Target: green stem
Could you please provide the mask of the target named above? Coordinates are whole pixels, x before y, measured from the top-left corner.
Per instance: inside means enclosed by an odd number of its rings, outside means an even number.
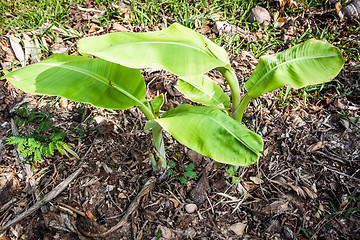
[[[252,97],[250,96],[246,93],[242,98],[240,102],[240,104],[238,108],[234,111],[232,115],[234,119],[241,123],[243,116],[244,113],[246,108],[250,101],[251,101]]]
[[[217,70],[222,74],[229,85],[231,90],[232,100],[232,110],[233,116],[234,118],[234,114],[238,108],[240,104],[240,88],[239,83],[234,70],[230,70],[226,67],[218,67]]]
[[[166,157],[163,138],[162,131],[162,129],[160,125],[157,127],[152,128],[153,142],[154,147],[157,152],[159,158],[159,162],[155,168],[162,168],[166,167]],[[143,104],[138,106],[138,107],[144,114],[147,118],[149,120],[153,120],[156,118],[155,117],[151,110],[145,105],[147,104]]]
[[[147,107],[146,104],[143,103],[137,107],[144,113],[144,115],[148,118],[146,119],[151,120],[155,119],[155,117],[151,110],[149,110],[151,109]]]

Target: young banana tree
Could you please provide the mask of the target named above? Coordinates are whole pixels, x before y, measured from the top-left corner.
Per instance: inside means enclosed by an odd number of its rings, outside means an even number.
[[[246,166],[255,162],[260,158],[263,147],[262,137],[241,125],[242,116],[250,100],[287,84],[294,88],[300,88],[310,84],[317,84],[329,81],[338,74],[344,63],[341,52],[330,44],[313,39],[275,55],[262,57],[249,80],[245,84],[246,94],[241,97],[239,83],[234,71],[231,67],[226,51],[200,34],[179,24],[173,24],[168,28],[158,32],[136,33],[111,33],[101,36],[81,39],[78,44],[79,51],[83,56],[72,56],[56,54],[38,63],[16,70],[2,77],[8,79],[16,86],[29,93],[63,96],[71,100],[89,103],[98,107],[114,109],[126,109],[136,105],[148,119],[145,129],[152,129],[154,147],[159,160],[153,167],[162,168],[166,166],[166,157],[162,135],[163,128],[181,143],[194,150],[219,162],[240,166]],[[150,101],[146,100],[145,83],[138,69],[147,67],[154,67],[168,70],[179,77],[177,88],[189,99],[206,106],[181,105],[164,113],[159,118],[159,112],[164,100],[162,94]],[[215,67],[222,74],[231,88],[231,109],[229,109],[230,99],[217,84],[204,74]],[[86,56],[95,56],[99,58],[90,58]]]

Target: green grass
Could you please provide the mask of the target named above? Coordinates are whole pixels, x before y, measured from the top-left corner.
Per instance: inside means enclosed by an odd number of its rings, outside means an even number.
[[[99,6],[105,6],[106,11],[104,15],[92,20],[97,22],[98,26],[105,26],[110,24],[114,21],[127,21],[135,25],[144,24],[150,27],[168,25],[173,21],[180,23],[195,30],[199,29],[209,22],[213,24],[215,20],[225,21],[253,34],[260,33],[263,37],[257,37],[253,40],[244,40],[244,34],[237,33],[231,38],[227,34],[211,35],[213,41],[227,50],[232,58],[245,50],[253,53],[257,59],[271,51],[276,52],[284,49],[283,35],[287,33],[281,28],[275,28],[271,26],[263,27],[256,23],[248,23],[247,19],[250,9],[258,4],[269,9],[269,2],[254,0],[245,1],[227,0],[214,0],[210,1],[204,0],[195,1],[179,0],[130,0],[127,5],[117,9],[111,4],[118,4],[118,0],[95,0],[95,4]],[[5,33],[9,30],[14,31],[16,36],[20,32],[36,29],[46,22],[66,30],[72,21],[69,10],[75,8],[77,4],[84,7],[84,0],[0,0],[0,33]],[[360,61],[359,45],[355,44],[352,37],[346,37],[336,29],[332,31],[331,23],[326,25],[316,26],[307,29],[303,32],[298,32],[294,29],[295,37],[290,40],[292,46],[312,38],[325,40],[343,50],[344,56],[347,60]],[[297,8],[285,9],[281,16],[297,16],[301,13],[310,9],[322,7],[325,1],[320,0],[299,0]],[[339,95],[345,95],[349,92],[334,81],[327,84],[303,90],[295,94],[307,97],[316,95],[323,89],[334,87]],[[347,36],[360,36],[360,22],[356,21],[348,27]],[[58,40],[58,36],[50,27],[43,32],[55,42],[67,40],[63,39]],[[122,10],[132,14],[130,19],[123,19]],[[48,51],[43,47],[43,52]]]
[[[17,32],[32,30],[40,26],[46,22],[56,25],[68,25],[72,20],[69,14],[70,9],[77,4],[82,5],[86,0],[0,0],[0,14],[1,34],[10,29],[11,29]],[[105,6],[107,9],[106,15],[102,16],[100,20],[105,20],[106,23],[110,23],[109,21],[112,16],[111,3],[118,1],[112,0],[96,0],[97,5],[101,6]]]

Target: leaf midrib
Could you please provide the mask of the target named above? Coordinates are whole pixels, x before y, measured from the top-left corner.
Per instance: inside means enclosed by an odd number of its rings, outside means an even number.
[[[216,119],[211,116],[199,113],[189,112],[187,112],[186,115],[192,115],[190,114],[196,115],[205,116],[209,118],[225,129],[228,132],[236,139],[242,144],[249,149],[256,155],[258,155],[258,152],[245,142],[243,141],[237,136],[229,129]],[[162,118],[155,120],[156,121],[160,120],[160,122]],[[173,118],[171,117],[163,117],[166,118]],[[247,130],[249,130],[245,128],[246,127],[243,127]],[[176,117],[178,116],[173,116]]]
[[[140,104],[138,105],[143,105],[145,106],[140,100],[130,93],[123,89],[117,86],[113,85],[109,85],[109,80],[108,80],[100,75],[97,74],[89,71],[85,69],[75,67],[67,65],[50,63],[42,62],[37,63],[40,65],[47,65],[49,66],[58,67],[70,70],[81,73],[90,77],[108,86],[108,87],[116,89],[118,91],[123,94],[127,97],[136,102]]]
[[[250,90],[247,90],[248,92],[249,93],[260,84],[263,80],[265,78],[271,73],[276,70],[280,67],[284,65],[289,64],[293,62],[306,60],[311,59],[324,58],[337,57],[337,54],[333,54],[329,55],[324,55],[309,57],[302,57],[289,60],[282,63],[272,68],[263,75],[262,76],[252,87]]]
[[[154,44],[161,44],[178,45],[189,48],[194,49],[203,53],[209,56],[214,57],[224,63],[227,64],[227,62],[225,61],[216,54],[215,56],[213,52],[210,48],[207,47],[208,50],[209,48],[209,52],[208,52],[204,50],[199,47],[193,46],[188,44],[176,42],[162,41],[138,41],[140,42],[121,43],[117,43],[108,47],[107,47],[100,51],[92,51],[93,54],[94,53],[99,53],[102,51],[109,51],[119,46],[125,46],[123,47],[134,45]],[[91,52],[87,52],[90,53],[92,53]]]

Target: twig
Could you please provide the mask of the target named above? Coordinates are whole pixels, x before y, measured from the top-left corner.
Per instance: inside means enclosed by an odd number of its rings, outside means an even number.
[[[85,213],[70,206],[64,203],[60,202],[59,203],[58,202],[60,209],[64,209],[65,211],[69,211],[75,212],[75,213],[84,217],[87,217]],[[64,208],[65,208],[67,209],[65,210]]]
[[[138,205],[140,201],[141,198],[149,192],[155,187],[156,179],[155,177],[151,177],[145,184],[141,190],[131,203],[125,213],[122,219],[114,226],[108,230],[102,233],[98,234],[96,234],[88,232],[84,232],[84,230],[80,229],[78,229],[81,233],[87,237],[102,237],[107,235],[115,231],[121,227],[127,220],[127,219],[133,212]]]
[[[326,170],[329,170],[340,175],[347,177],[351,179],[360,180],[360,179],[353,176],[351,176],[349,175],[338,171],[330,168],[328,167],[326,167]]]
[[[14,219],[10,221],[1,228],[0,227],[0,232],[4,231],[12,225],[27,217],[44,205],[59,195],[83,170],[82,166],[81,165],[78,169],[63,181],[55,187],[52,191],[45,195],[43,199],[37,202],[31,207],[27,210],[19,215]]]

